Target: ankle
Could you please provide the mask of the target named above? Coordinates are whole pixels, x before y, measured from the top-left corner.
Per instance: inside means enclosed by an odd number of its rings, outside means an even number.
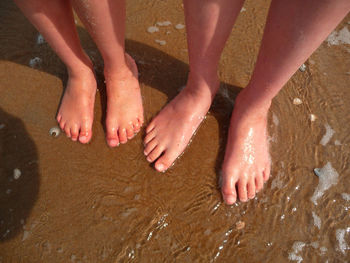
[[[262,117],[267,116],[270,107],[272,102],[272,100],[268,99],[264,99],[263,97],[259,97],[257,93],[247,87],[244,90],[239,93],[235,101],[235,110],[249,114],[251,114],[258,115]]]
[[[219,78],[216,72],[205,73],[197,71],[190,71],[188,78],[187,84],[185,90],[190,93],[196,96],[209,97],[212,101],[215,96],[219,88],[219,82],[220,84]]]

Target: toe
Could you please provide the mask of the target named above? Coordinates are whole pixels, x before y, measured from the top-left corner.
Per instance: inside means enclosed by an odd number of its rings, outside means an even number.
[[[67,123],[64,128],[64,129],[66,136],[70,138],[71,136],[70,127]]]
[[[65,125],[65,121],[61,120],[61,123],[60,121],[59,125],[62,131],[63,129],[64,131]]]
[[[149,142],[155,138],[156,134],[156,130],[154,128],[151,132],[147,133],[146,137],[145,135],[144,144],[150,143]]]
[[[248,181],[247,188],[247,194],[249,199],[253,199],[255,196],[256,191],[255,186],[255,181],[254,179],[252,180],[249,182]]]
[[[132,124],[128,125],[126,129],[127,139],[129,139],[129,140],[133,138],[134,136],[134,130]]]
[[[124,144],[125,143],[127,142],[127,137],[126,128],[119,128],[118,130],[118,134],[120,143]]]
[[[237,180],[234,176],[225,174],[223,173],[221,190],[223,198],[226,204],[231,205],[235,203],[237,198],[236,187],[235,188]]]
[[[144,154],[147,156],[158,144],[158,140],[157,142],[155,139],[153,140],[148,143],[147,144],[144,150]]]
[[[133,123],[133,126],[134,134],[138,133],[140,130],[140,122],[137,120],[136,119]]]
[[[263,175],[261,174],[259,175],[255,178],[255,184],[257,186],[255,186],[257,194],[263,187],[264,182],[263,179]]]
[[[152,162],[156,160],[162,153],[164,149],[162,148],[164,147],[162,147],[158,145],[159,146],[157,146],[152,150],[153,151],[149,153],[147,157],[147,161]]]
[[[56,118],[57,122],[60,122],[62,118],[61,114],[58,114]]]
[[[267,165],[264,170],[263,174],[263,178],[265,182],[269,179],[270,175],[270,165]]]
[[[239,180],[238,183],[238,190],[239,198],[241,202],[246,202],[248,200],[247,193],[247,183],[243,180]]]
[[[152,131],[155,127],[155,122],[154,121],[150,121],[152,122],[147,126],[146,131],[146,133],[148,133]]]
[[[84,144],[89,142],[91,138],[92,134],[91,127],[92,126],[87,123],[84,123],[81,127],[80,133],[79,136],[79,141]]]
[[[174,162],[178,156],[178,155],[175,151],[167,150],[157,161],[155,164],[155,168],[160,172],[165,172]]]
[[[73,125],[73,126],[70,131],[72,140],[74,141],[78,141],[77,140],[79,133],[79,129],[77,125]]]

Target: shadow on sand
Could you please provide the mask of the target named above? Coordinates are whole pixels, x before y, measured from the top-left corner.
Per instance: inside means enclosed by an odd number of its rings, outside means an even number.
[[[22,224],[30,212],[37,198],[39,185],[39,179],[36,147],[26,131],[22,121],[11,116],[0,109],[0,121],[7,126],[0,131],[0,149],[2,156],[0,160],[0,196],[4,196],[0,200],[0,242],[13,237],[22,230]],[[64,87],[67,80],[67,74],[63,64],[46,43],[38,45],[36,42],[38,34],[36,30],[27,20],[11,0],[2,0],[0,4],[0,60],[5,60],[27,66],[32,58],[41,57],[41,63],[34,68],[56,76],[62,80]],[[169,102],[179,92],[179,88],[186,83],[188,68],[187,64],[157,49],[133,40],[126,40],[126,50],[137,62],[140,74],[140,80],[141,84],[157,89],[166,95]],[[217,119],[219,126],[220,148],[216,163],[215,170],[218,177],[223,158],[229,119],[233,106],[233,102],[240,89],[227,83],[221,83],[221,90],[216,97],[210,110],[211,114]],[[106,103],[106,98],[103,74],[103,61],[94,43],[85,29],[78,26],[78,31],[83,47],[94,63],[100,92],[102,112],[105,113]],[[13,179],[13,170],[16,166],[22,170],[22,176],[17,180]],[[104,125],[105,114],[104,113],[100,122]],[[152,116],[147,116],[147,108],[145,117],[148,121]],[[151,101],[153,98],[144,98]]]

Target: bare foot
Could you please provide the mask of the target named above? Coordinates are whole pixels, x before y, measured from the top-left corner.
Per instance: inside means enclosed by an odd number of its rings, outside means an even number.
[[[126,64],[125,68],[119,69],[116,71],[105,69],[105,74],[107,94],[107,112],[106,123],[107,135],[106,133],[107,142],[110,147],[114,147],[119,145],[119,143],[126,143],[128,139],[133,138],[136,133],[140,131],[140,129],[144,122],[142,100],[138,79],[138,73],[136,64],[132,58],[126,53]]]
[[[216,74],[212,83],[199,79],[191,78],[191,73],[186,88],[179,93],[151,122],[146,129],[146,136],[144,140],[145,148],[144,152],[149,162],[153,162],[158,159],[155,164],[155,168],[161,172],[166,171],[181,154],[185,149],[194,133],[204,118],[208,111],[215,93],[219,84]],[[209,90],[214,88],[215,92]]]
[[[231,204],[235,203],[237,198],[236,187],[237,186],[239,200],[243,202],[255,197],[256,192],[262,189],[264,182],[268,180],[270,173],[270,161],[268,149],[267,132],[267,115],[270,104],[261,106],[255,106],[242,91],[236,101],[230,124],[228,139],[224,161],[222,169],[222,192],[224,200],[227,204]]]
[[[57,120],[61,129],[65,131],[66,135],[74,141],[78,140],[82,143],[87,143],[90,141],[92,134],[93,112],[96,90],[96,79],[92,68],[87,67],[76,70],[74,73],[70,72],[67,86],[57,115]]]

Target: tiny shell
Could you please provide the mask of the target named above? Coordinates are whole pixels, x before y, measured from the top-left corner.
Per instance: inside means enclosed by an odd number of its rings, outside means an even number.
[[[310,115],[310,121],[313,122],[315,121],[317,117],[315,116],[317,115],[311,114]]]
[[[299,98],[294,98],[293,103],[295,105],[299,105],[303,103],[301,99]]]
[[[307,71],[306,70],[306,65],[304,64],[302,64],[299,69],[301,72]]]
[[[58,137],[60,134],[61,130],[57,127],[53,127],[49,130],[49,134],[54,137]]]
[[[13,178],[16,180],[20,178],[21,174],[21,173],[20,169],[16,168],[15,168],[13,172]]]

